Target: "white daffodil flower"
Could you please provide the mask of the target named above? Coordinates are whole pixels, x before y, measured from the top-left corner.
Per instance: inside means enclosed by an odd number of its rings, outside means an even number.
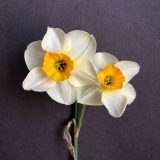
[[[94,36],[84,31],[76,30],[70,32],[66,34],[59,28],[52,28],[48,27],[47,31],[42,41],[41,40],[30,43],[27,48],[24,55],[26,64],[30,71],[29,73],[23,82],[23,88],[26,90],[31,90],[39,92],[47,92],[50,97],[56,101],[63,104],[70,105],[76,101],[76,88],[71,85],[70,80],[72,76],[72,71],[76,70],[80,60],[93,58],[96,52],[96,41]]]
[[[79,65],[77,70],[73,71],[72,76],[72,84],[77,87],[77,98],[78,102],[87,105],[103,105],[107,108],[109,113],[114,117],[120,117],[123,113],[124,112],[127,105],[132,103],[134,100],[136,96],[136,92],[132,85],[128,82],[139,72],[140,67],[136,62],[128,61],[118,61],[117,58],[112,55],[108,53],[97,53],[94,58],[93,61],[93,65],[87,60],[84,61]]]

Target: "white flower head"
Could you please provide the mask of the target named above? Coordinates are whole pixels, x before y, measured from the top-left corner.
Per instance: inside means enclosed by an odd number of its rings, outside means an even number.
[[[84,61],[79,64],[78,69],[74,70],[72,76],[72,84],[77,87],[78,87],[77,92],[77,98],[78,102],[83,104],[90,105],[103,105],[107,108],[109,113],[114,117],[118,117],[122,116],[123,112],[124,112],[127,105],[132,103],[134,100],[136,96],[136,92],[132,85],[128,82],[139,72],[140,67],[136,62],[128,61],[119,61],[116,57],[111,54],[103,52],[99,53],[97,53],[94,57],[93,61],[93,65],[87,60]]]
[[[23,82],[23,88],[26,90],[31,90],[39,92],[47,92],[50,97],[56,101],[60,103],[68,105],[74,103],[76,100],[76,88],[71,85],[70,80],[72,77],[72,72],[76,69],[78,65],[80,60],[93,58],[96,51],[96,41],[94,36],[84,31],[76,30],[70,32],[66,34],[59,28],[52,28],[48,27],[47,31],[42,41],[41,40],[30,43],[27,48],[24,55],[26,64],[30,71],[29,73]]]

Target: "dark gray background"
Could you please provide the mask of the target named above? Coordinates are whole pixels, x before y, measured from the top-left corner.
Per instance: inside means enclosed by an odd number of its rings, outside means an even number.
[[[118,119],[112,118],[104,107],[87,107],[83,125],[80,136],[79,159],[82,160],[160,160],[160,66],[160,0],[0,0],[0,160],[65,160],[70,158],[65,143],[62,138],[62,131],[65,124],[70,117],[71,113],[71,108],[59,104],[55,102],[44,93],[27,92],[22,89],[21,84],[28,72],[23,56],[25,49],[30,42],[41,39],[45,33],[47,26],[58,27],[67,32],[76,29],[82,29],[94,34],[97,40],[98,46],[98,51],[107,51],[113,53],[120,59],[124,59],[136,61],[141,65],[141,70],[138,76],[133,79],[132,83],[136,89],[137,93],[136,101],[132,105],[128,107],[122,118]]]

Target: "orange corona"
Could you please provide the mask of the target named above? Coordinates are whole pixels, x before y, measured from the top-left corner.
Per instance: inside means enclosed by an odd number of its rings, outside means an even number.
[[[72,69],[73,69],[73,61],[66,55],[62,53],[60,54],[49,52],[47,52],[44,57],[43,65],[42,68],[46,75],[55,81],[62,81],[68,79],[70,77]]]
[[[122,88],[123,86],[123,82],[125,82],[125,78],[122,73],[118,68],[113,65],[107,65],[104,69],[98,72],[98,74],[101,84],[102,89],[107,90],[117,90]]]

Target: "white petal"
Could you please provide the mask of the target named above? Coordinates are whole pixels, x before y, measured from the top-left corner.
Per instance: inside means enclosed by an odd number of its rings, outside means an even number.
[[[89,105],[103,105],[101,101],[102,93],[101,88],[100,90],[99,86],[89,85],[90,86],[85,86],[77,88],[77,101],[82,104]]]
[[[95,67],[99,70],[105,69],[104,68],[105,66],[109,64],[114,64],[118,62],[118,59],[116,57],[109,53],[103,52],[98,52],[100,53],[96,53],[95,57],[94,55],[93,63]]]
[[[136,92],[134,88],[130,83],[126,83],[123,87],[122,89],[118,90],[119,93],[127,97],[127,104],[131,104],[134,100],[136,97]]]
[[[66,36],[66,35],[61,29],[57,28],[52,28],[48,27],[47,31],[42,41],[42,47],[45,51],[49,52],[53,52],[58,53],[62,52],[63,49],[66,42],[67,37]]]
[[[77,64],[72,72],[71,77],[70,75],[69,81],[73,86],[78,87],[86,85],[94,84],[99,85],[99,80],[96,72],[93,66],[90,61],[85,59],[83,60],[78,61],[80,62],[76,62],[79,64]]]
[[[42,49],[41,44],[41,40],[33,42],[28,45],[26,50],[25,51],[24,56],[26,64],[29,70],[32,70],[33,68],[42,66],[44,54],[46,52]]]
[[[84,31],[77,30],[73,30],[75,31],[72,31],[68,33],[67,32],[68,37],[70,40],[71,44],[70,55],[72,58],[73,59],[77,59],[81,57],[90,59],[91,57],[91,60],[94,56],[96,52],[96,48],[97,46],[96,41],[93,35],[91,35],[88,33]]]
[[[76,89],[69,84],[67,80],[65,81],[63,81],[59,83],[57,83],[57,85],[51,89],[47,91],[48,94],[51,98],[59,103],[68,105],[73,104],[76,100]]]
[[[125,77],[126,82],[129,82],[139,71],[140,67],[138,63],[130,61],[120,61],[116,63],[115,66],[119,68],[122,72]]]
[[[108,110],[109,114],[116,118],[121,117],[119,116],[123,116],[122,115],[125,110],[127,103],[127,98],[124,96],[117,93],[111,92],[105,92],[105,90],[102,94],[102,101],[105,106]]]
[[[35,67],[37,68],[32,69],[27,76],[23,82],[23,87],[24,89],[29,91],[30,90],[36,91],[38,92],[42,92],[46,91],[54,86],[55,86],[56,83],[52,80],[47,77],[40,67]]]

